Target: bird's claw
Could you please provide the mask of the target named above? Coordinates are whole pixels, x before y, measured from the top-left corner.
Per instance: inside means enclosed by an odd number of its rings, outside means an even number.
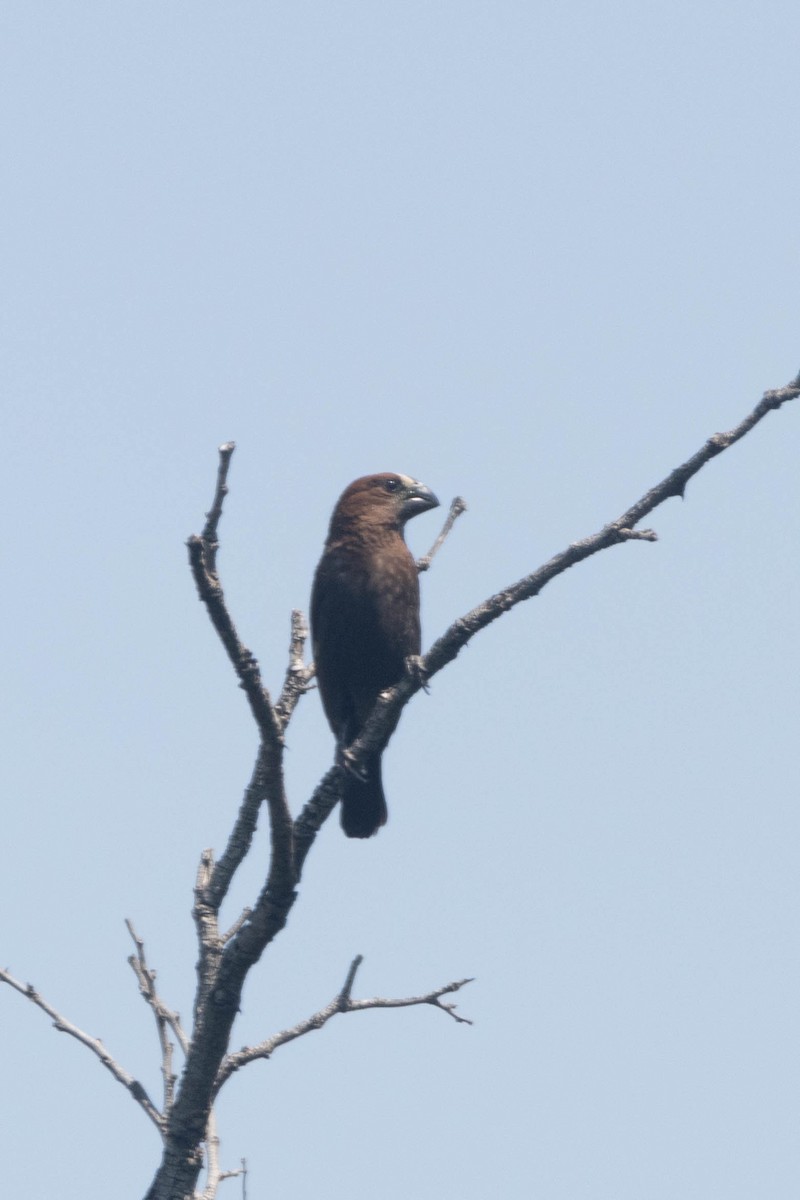
[[[407,672],[421,687],[427,693],[431,692],[428,682],[428,675],[424,667],[422,657],[418,655],[410,655],[405,660],[405,667]]]
[[[346,747],[339,745],[336,757],[337,765],[360,782],[364,783],[368,781],[368,775],[365,766],[356,762],[353,753]]]

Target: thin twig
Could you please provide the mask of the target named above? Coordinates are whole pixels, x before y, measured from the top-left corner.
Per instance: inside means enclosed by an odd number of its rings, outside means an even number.
[[[219,1162],[219,1154],[220,1142],[218,1134],[215,1111],[213,1106],[210,1111],[206,1129],[205,1143],[206,1147],[206,1185],[198,1200],[215,1200],[221,1176]]]
[[[349,968],[342,988],[338,998],[341,1011],[350,1003],[352,990],[357,972],[363,962],[363,955],[358,954],[352,961]]]
[[[227,483],[227,476],[231,458],[235,448],[235,442],[223,443],[219,448],[219,463],[216,488],[212,507],[206,515],[207,519],[201,536],[206,548],[206,567],[210,574],[216,576],[216,555],[218,547],[217,527],[222,514],[223,501],[228,492]]]
[[[442,529],[432,546],[426,555],[417,560],[417,570],[421,573],[428,570],[435,555],[441,547],[449,534],[457,518],[467,510],[466,502],[458,495],[452,500],[448,514]]]
[[[201,536],[191,535],[187,542],[190,564],[197,589],[245,692],[263,742],[281,741],[281,727],[266,688],[263,684],[258,664],[252,652],[241,642],[226,606],[216,567],[216,556],[219,545],[217,526],[222,513],[223,502],[228,490],[226,480],[234,443],[225,443],[219,449],[219,463],[214,500]]]
[[[352,1012],[376,1008],[392,1008],[414,1006],[425,1004],[429,1004],[447,1013],[457,1022],[472,1025],[473,1021],[457,1014],[456,1005],[441,1003],[441,997],[454,992],[473,981],[473,977],[452,982],[428,994],[421,996],[396,999],[376,998],[351,1001],[343,1011]]]
[[[131,920],[126,918],[125,923],[137,949],[134,970],[141,984],[143,979],[148,990],[142,993],[146,1001],[152,1008],[158,1019],[163,1020],[172,1031],[183,1052],[187,1050],[189,1038],[182,1026],[179,1014],[168,1007],[158,994],[156,988],[156,972],[147,965],[143,941],[136,932]]]
[[[173,1071],[173,1045],[169,1038],[170,1029],[185,1055],[188,1049],[188,1038],[182,1027],[179,1014],[168,1007],[158,994],[156,986],[156,972],[149,967],[146,960],[144,943],[137,933],[130,919],[126,919],[125,923],[136,948],[136,954],[129,956],[128,961],[137,977],[140,993],[152,1011],[155,1018],[161,1051],[164,1092],[163,1113],[168,1114],[172,1106],[177,1078]]]
[[[252,914],[252,910],[248,907],[245,907],[237,919],[227,932],[222,935],[222,940],[223,944],[231,940],[239,931]]]
[[[260,1059],[269,1059],[276,1049],[311,1032],[322,1028],[336,1014],[383,1008],[392,1008],[428,1005],[438,1008],[460,1023],[473,1024],[470,1020],[457,1014],[454,1005],[442,1003],[442,997],[454,993],[473,980],[468,978],[452,982],[423,995],[396,999],[379,997],[368,999],[352,1000],[351,993],[357,971],[364,959],[360,954],[350,964],[343,987],[328,1005],[291,1028],[278,1033],[255,1046],[247,1047],[226,1056],[221,1065],[215,1086],[215,1095],[232,1074],[250,1062]]]
[[[311,688],[314,675],[314,667],[304,664],[304,650],[309,631],[304,614],[298,610],[293,610],[291,620],[291,638],[288,665],[281,694],[275,706],[275,710],[283,731],[287,726],[299,699]]]
[[[100,1039],[93,1038],[64,1017],[40,995],[32,984],[24,984],[13,977],[8,971],[0,969],[0,981],[8,984],[45,1012],[53,1021],[54,1027],[59,1031],[67,1033],[89,1049],[95,1054],[116,1080],[124,1086],[163,1135],[164,1129],[164,1121],[162,1115],[150,1099],[142,1084],[121,1067],[111,1056]]]
[[[239,1169],[221,1170],[219,1157],[220,1141],[218,1136],[215,1112],[212,1106],[207,1124],[206,1137],[206,1164],[207,1174],[206,1185],[202,1193],[196,1195],[196,1200],[215,1200],[220,1183],[227,1179],[241,1177],[245,1179],[247,1171],[246,1160],[242,1159]],[[247,1184],[243,1182],[243,1189]]]
[[[240,640],[227,609],[218,576],[210,570],[207,564],[211,547],[207,548],[201,537],[193,534],[187,541],[190,565],[200,599],[204,603],[213,624],[238,677],[263,740],[281,740],[280,723],[272,706],[269,694],[262,681],[259,666],[253,654]]]
[[[242,1177],[243,1181],[243,1196],[246,1196],[246,1176],[247,1172],[246,1161],[247,1160],[243,1159],[239,1161],[241,1164],[239,1168],[222,1171],[219,1177],[220,1181],[232,1178]]]

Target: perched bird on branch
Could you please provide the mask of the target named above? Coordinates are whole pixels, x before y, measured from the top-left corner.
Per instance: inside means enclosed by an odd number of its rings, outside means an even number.
[[[317,679],[325,714],[336,739],[341,764],[346,767],[341,804],[341,825],[348,838],[372,837],[387,820],[387,808],[382,786],[380,754],[373,755],[357,768],[348,767],[344,752],[360,732],[380,693],[402,679],[408,657],[419,655],[421,648],[418,566],[403,540],[406,520],[440,504],[431,489],[404,475],[384,473],[358,478],[344,491],[334,510],[325,547],[315,575],[311,600],[311,623]]]

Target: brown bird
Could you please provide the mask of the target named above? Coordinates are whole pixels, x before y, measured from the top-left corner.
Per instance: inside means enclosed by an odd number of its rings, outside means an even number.
[[[358,478],[344,491],[334,510],[325,547],[315,575],[311,600],[311,622],[317,680],[326,717],[336,739],[341,764],[345,748],[357,737],[379,694],[402,679],[407,658],[421,653],[419,582],[416,564],[403,539],[406,520],[440,504],[431,489],[404,475],[385,473]],[[381,777],[380,754],[369,757],[357,771],[348,768],[342,785],[341,824],[347,837],[364,838],[374,835],[388,818]]]

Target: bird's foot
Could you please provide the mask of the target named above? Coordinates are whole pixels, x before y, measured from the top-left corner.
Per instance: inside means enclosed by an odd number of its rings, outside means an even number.
[[[340,744],[337,748],[336,760],[337,765],[360,782],[365,783],[369,780],[365,765],[356,762],[353,753],[346,747]]]
[[[424,668],[422,656],[417,655],[410,655],[405,660],[405,667],[407,672],[422,688],[428,694],[430,690],[428,683],[428,675]]]

